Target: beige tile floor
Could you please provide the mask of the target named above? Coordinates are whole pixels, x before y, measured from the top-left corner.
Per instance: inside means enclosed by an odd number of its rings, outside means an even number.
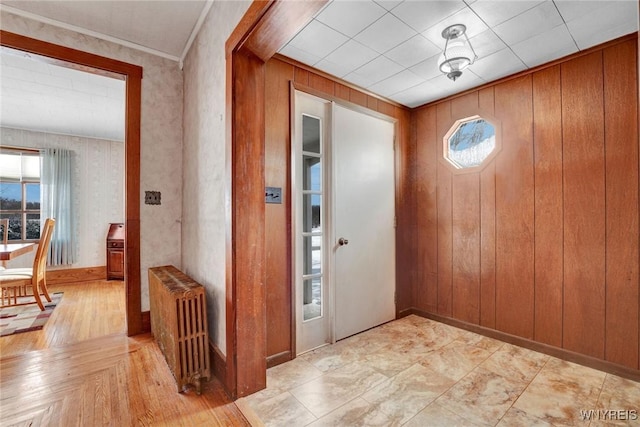
[[[255,424],[270,426],[488,426],[583,426],[640,425],[640,383],[632,381],[416,316],[409,316],[300,356],[294,360],[267,370],[267,389],[237,401],[238,405]]]

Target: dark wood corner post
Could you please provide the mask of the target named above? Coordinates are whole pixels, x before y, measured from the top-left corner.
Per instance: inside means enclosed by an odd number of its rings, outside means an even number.
[[[226,372],[224,383],[233,398],[249,395],[266,387],[266,302],[265,279],[266,275],[265,254],[264,156],[265,124],[265,63],[291,38],[301,29],[324,4],[327,0],[297,2],[255,0],[226,42],[226,145],[226,237]]]

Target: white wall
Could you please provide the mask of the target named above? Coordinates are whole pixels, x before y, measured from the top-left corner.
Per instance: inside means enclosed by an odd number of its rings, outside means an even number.
[[[226,355],[225,334],[225,130],[225,42],[251,3],[250,1],[215,1],[201,29],[184,62],[184,98],[183,201],[183,224],[182,263],[184,272],[206,287],[209,328],[214,344]]]
[[[70,268],[106,266],[106,235],[109,223],[124,222],[124,147],[123,142],[64,135],[53,134],[7,128],[0,128],[0,141],[2,145],[27,148],[62,148],[74,151],[74,205],[78,220],[77,234],[78,250],[78,259]],[[7,263],[9,268],[26,267],[32,265],[33,257],[23,256]]]
[[[149,310],[147,268],[154,266],[172,264],[181,269],[181,230],[180,225],[182,206],[182,132],[183,86],[182,74],[175,62],[116,44],[21,17],[2,11],[0,15],[3,30],[119,60],[143,67],[141,126],[141,255],[142,311]],[[144,190],[162,191],[162,205],[145,205],[144,203]]]

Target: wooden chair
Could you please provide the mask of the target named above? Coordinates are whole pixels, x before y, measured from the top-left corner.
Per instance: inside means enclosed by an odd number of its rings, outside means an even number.
[[[0,271],[0,281],[1,299],[0,306],[4,307],[28,304],[18,302],[18,297],[30,296],[34,296],[36,302],[41,310],[44,310],[44,306],[41,300],[40,293],[44,294],[47,301],[51,301],[46,284],[46,262],[55,223],[54,219],[48,218],[45,223],[41,233],[41,238],[35,256],[32,268],[22,268],[8,269]],[[29,287],[31,288],[31,293],[27,292]]]
[[[2,244],[7,244],[8,242],[9,220],[10,219],[7,218],[0,220],[0,226],[1,224],[3,230],[2,233],[3,237],[2,242]],[[2,263],[2,267],[1,265],[0,270],[5,270],[7,261],[3,260]]]

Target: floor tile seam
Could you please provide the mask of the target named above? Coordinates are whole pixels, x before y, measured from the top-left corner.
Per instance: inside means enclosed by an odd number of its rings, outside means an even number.
[[[519,393],[516,399],[514,399],[508,409],[504,412],[495,425],[499,425],[502,420],[511,409],[519,410],[537,419],[541,419],[538,417],[530,414],[525,411],[519,409],[514,407],[514,406],[532,383],[534,379],[539,373],[546,364],[549,359],[545,360],[545,365],[543,365],[529,381],[522,381],[527,384]]]
[[[319,415],[301,401],[294,395],[292,395],[304,408],[316,418],[315,420],[304,425],[308,425],[332,414],[358,398],[362,396],[362,393],[348,400],[339,406],[322,415]]]
[[[593,409],[597,409],[601,399],[602,393],[604,389],[604,384],[605,384],[607,379],[610,374],[606,373],[603,379],[603,381],[599,391],[598,394],[597,398],[595,402],[595,408]]]
[[[519,400],[524,394],[541,372],[551,359],[551,357],[547,357],[544,363],[536,373],[531,378],[526,385],[519,394],[517,398],[513,401],[509,408],[503,415],[498,423],[499,424],[503,417],[513,408],[517,410],[521,410],[513,407]],[[522,411],[530,415],[526,411]],[[538,419],[540,418],[533,416]]]
[[[525,389],[530,385],[533,380],[542,370],[548,361],[550,357],[546,357],[544,364],[541,367],[537,369],[534,375],[529,379],[524,378],[526,379],[518,380],[525,383],[526,383]],[[510,379],[510,376],[484,368],[488,371],[493,373],[503,378]],[[481,365],[487,361],[491,356],[488,358],[479,364]],[[524,388],[523,391],[524,393]]]

